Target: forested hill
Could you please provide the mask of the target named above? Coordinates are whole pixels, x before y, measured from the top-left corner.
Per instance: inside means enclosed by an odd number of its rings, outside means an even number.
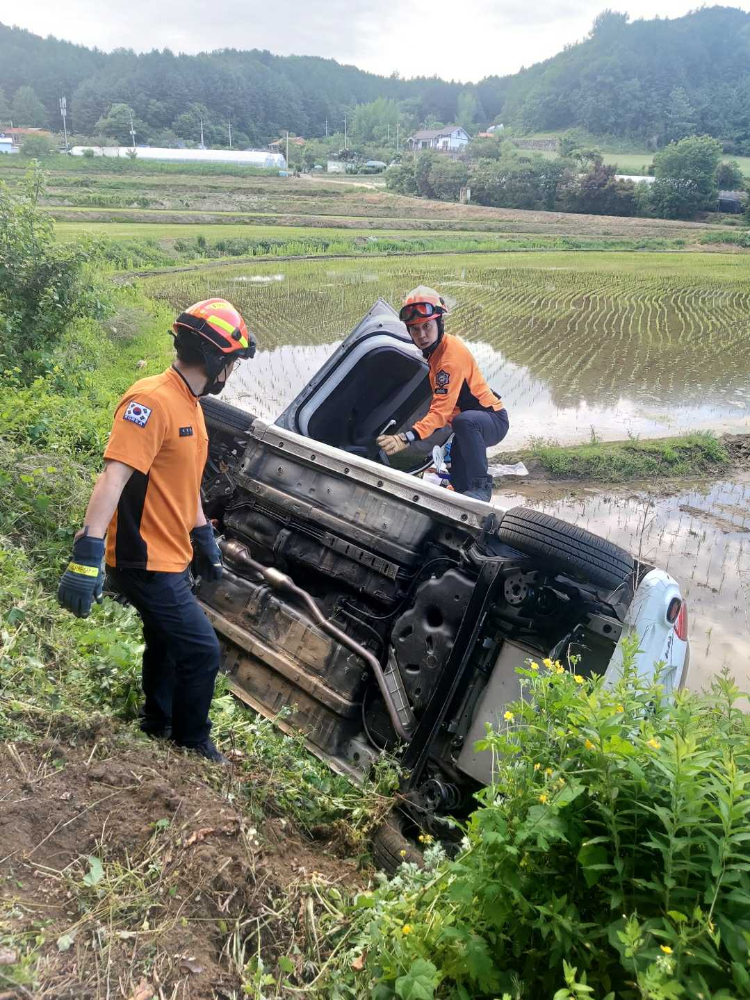
[[[607,10],[598,17],[588,39],[548,60],[503,80],[503,117],[515,125],[533,131],[582,127],[593,133],[669,140],[691,134],[708,134],[746,146],[750,143],[750,14],[732,7],[705,7],[679,19],[627,22],[627,16]]]
[[[174,55],[170,51],[137,54],[123,49],[107,53],[0,25],[0,122],[13,111],[18,124],[60,124],[58,98],[66,94],[69,108],[69,125],[79,134],[91,135],[113,105],[126,105],[135,112],[138,141],[169,142],[195,136],[196,125],[202,116],[208,144],[223,144],[230,120],[238,142],[259,144],[287,130],[308,137],[342,130],[344,113],[351,117],[355,106],[378,101],[383,137],[387,116],[392,139],[397,120],[404,130],[424,122],[457,120],[470,129],[497,119],[524,131],[558,130],[578,126],[597,134],[661,142],[698,132],[711,134],[727,142],[727,149],[750,154],[750,13],[728,7],[703,8],[679,19],[628,22],[626,15],[606,11],[598,17],[588,38],[552,58],[508,77],[488,77],[476,86],[430,78],[381,77],[322,57],[277,56],[265,51],[224,50],[199,56]]]
[[[408,102],[403,110],[418,122],[431,115],[445,123],[455,116],[462,85],[434,78],[405,81],[395,77],[382,77],[323,58],[300,56],[278,57],[267,51],[225,50],[191,56],[173,54],[166,50],[140,54],[127,50],[105,53],[0,24],[0,85],[8,102],[21,85],[32,86],[42,103],[48,120],[56,128],[60,128],[59,96],[65,94],[74,131],[92,135],[97,121],[115,104],[122,103],[132,107],[140,121],[139,135],[144,138],[153,130],[173,129],[179,118],[198,105],[208,110],[206,126],[231,121],[233,128],[254,143],[277,137],[283,128],[304,136],[325,136],[327,118],[330,132],[343,131],[343,116],[356,105],[384,98]],[[487,113],[493,116],[501,109],[489,100]]]

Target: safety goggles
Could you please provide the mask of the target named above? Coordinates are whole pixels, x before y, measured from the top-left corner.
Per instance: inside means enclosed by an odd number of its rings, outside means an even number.
[[[416,320],[429,318],[442,315],[444,311],[442,307],[426,302],[407,304],[400,310],[399,317],[404,324],[408,325]]]

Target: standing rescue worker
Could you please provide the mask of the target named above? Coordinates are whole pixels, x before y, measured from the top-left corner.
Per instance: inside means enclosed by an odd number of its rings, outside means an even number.
[[[137,381],[120,400],[105,453],[105,467],[92,492],[83,527],[75,537],[72,558],[62,577],[57,595],[61,605],[80,617],[88,616],[94,599],[101,601],[105,534],[108,582],[140,612],[145,643],[142,672],[145,700],[140,727],[152,736],[168,737],[214,762],[226,762],[209,737],[211,725],[208,716],[221,651],[211,624],[192,593],[189,566],[194,558],[196,571],[205,581],[217,581],[222,575],[222,557],[201,505],[200,487],[208,450],[208,438],[199,397],[220,392],[238,361],[255,356],[256,342],[238,311],[227,301],[215,298],[196,303],[177,317],[173,329],[177,359],[164,373]]]
[[[376,442],[388,456],[395,455],[416,440],[422,440],[449,424],[454,435],[451,451],[451,483],[456,491],[478,500],[489,502],[492,494],[492,479],[489,475],[486,449],[499,443],[506,436],[509,426],[508,414],[501,399],[489,388],[471,353],[462,341],[444,332],[444,318],[448,313],[444,299],[432,288],[419,285],[404,298],[399,317],[406,326],[414,343],[429,362],[429,375],[433,398],[427,415],[406,432],[378,437]]]

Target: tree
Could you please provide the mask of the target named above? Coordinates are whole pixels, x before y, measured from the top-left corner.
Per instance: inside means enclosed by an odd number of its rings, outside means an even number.
[[[38,158],[48,156],[52,151],[52,145],[49,139],[44,135],[27,135],[24,140],[21,147],[21,155],[30,158]]]
[[[721,142],[708,136],[693,136],[671,144],[657,154],[654,159],[654,165],[656,180],[653,186],[652,205],[657,215],[666,218],[690,218],[700,211],[709,211],[715,208],[718,192],[716,177],[722,154]]]
[[[665,111],[664,140],[668,143],[680,140],[694,133],[696,124],[696,113],[688,98],[687,93],[681,86],[671,91]]]
[[[432,168],[440,154],[432,151],[421,152],[415,159],[414,172],[416,191],[419,196],[431,198],[436,196],[430,182],[430,176]]]
[[[615,176],[616,166],[605,166],[600,160],[595,162],[584,176],[577,178],[575,184],[569,189],[565,205],[566,210],[590,214],[629,216],[635,214],[634,182],[618,181]]]
[[[733,160],[728,162],[724,162],[719,165],[716,175],[716,183],[719,190],[744,190],[745,184],[745,177],[737,161]]]
[[[12,106],[12,118],[15,125],[23,127],[46,127],[48,123],[48,115],[43,105],[32,87],[26,85],[18,88],[13,97]]]
[[[478,116],[479,110],[479,103],[475,93],[472,89],[467,88],[458,95],[456,118],[456,123],[460,125],[470,136]]]
[[[84,280],[84,267],[90,251],[83,244],[72,242],[59,243],[55,240],[53,219],[38,206],[45,189],[45,175],[34,160],[27,172],[18,192],[12,192],[0,182],[0,353],[9,364],[21,368],[21,378],[31,380],[40,374],[42,361],[72,321],[79,316],[99,314],[102,308],[90,279]]]
[[[131,134],[131,122],[136,134],[136,143],[140,137],[141,141],[145,140],[148,127],[141,120],[137,118],[132,108],[122,102],[111,106],[107,114],[103,116],[96,122],[94,127],[96,132],[111,137],[121,146],[132,146],[133,138]]]
[[[468,169],[464,163],[452,160],[446,156],[435,160],[430,168],[428,181],[434,196],[441,200],[458,201],[460,189],[466,185],[468,180]]]
[[[11,118],[11,110],[2,87],[0,87],[0,123],[10,122]]]
[[[414,161],[411,159],[403,163],[390,166],[385,173],[386,185],[387,190],[396,193],[407,195],[417,195],[417,189],[414,168]]]

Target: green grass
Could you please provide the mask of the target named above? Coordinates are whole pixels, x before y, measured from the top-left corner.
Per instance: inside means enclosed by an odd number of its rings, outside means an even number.
[[[720,471],[729,465],[729,455],[719,439],[707,432],[697,432],[685,436],[650,440],[633,440],[603,443],[596,441],[588,444],[562,447],[553,442],[540,440],[527,451],[519,454],[515,460],[536,459],[551,477],[569,480],[575,479],[614,482],[671,477],[690,477]]]

